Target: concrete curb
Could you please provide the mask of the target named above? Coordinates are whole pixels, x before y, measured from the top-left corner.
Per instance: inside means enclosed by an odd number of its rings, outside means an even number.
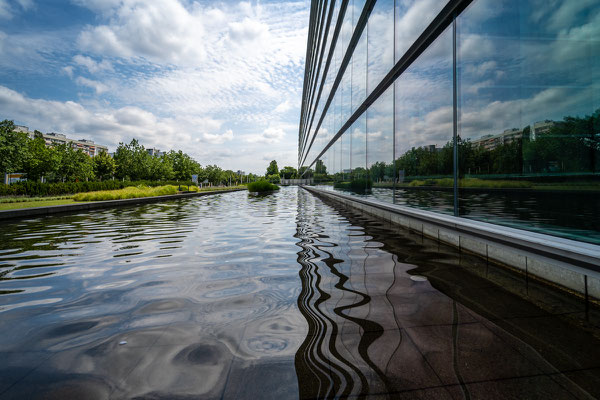
[[[61,205],[41,207],[36,207],[11,210],[6,210],[0,211],[0,220],[34,217],[63,213],[76,212],[117,207],[150,203],[168,200],[173,200],[210,195],[242,191],[247,189],[232,189],[228,190],[224,190],[190,193],[162,196],[148,197],[118,200],[99,201]]]
[[[600,246],[528,231],[436,213],[388,203],[379,200],[355,197],[330,190],[324,190],[302,186],[305,190],[319,197],[343,204],[433,239],[500,264],[507,266],[525,275],[534,277],[562,287],[586,297],[590,296],[600,300]]]

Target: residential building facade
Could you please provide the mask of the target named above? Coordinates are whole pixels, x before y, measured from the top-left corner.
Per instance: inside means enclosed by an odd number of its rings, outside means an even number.
[[[97,144],[93,141],[88,139],[80,139],[78,140],[69,138],[63,134],[51,132],[51,133],[42,134],[42,136],[45,141],[47,146],[52,146],[65,144],[69,144],[73,149],[82,151],[92,157],[93,157],[103,152],[109,151],[107,146]],[[27,126],[15,125],[15,131],[20,132],[27,133],[32,139],[35,135],[34,131],[30,131]]]

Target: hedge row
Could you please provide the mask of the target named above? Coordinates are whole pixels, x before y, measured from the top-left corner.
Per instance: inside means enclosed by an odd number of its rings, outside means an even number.
[[[23,182],[19,182],[8,185],[0,184],[0,196],[52,196],[94,191],[120,189],[131,186],[145,185],[153,187],[167,185],[192,185],[192,182],[162,181],[137,181],[133,182],[129,181],[114,181],[113,180],[98,182],[61,182],[57,183]]]

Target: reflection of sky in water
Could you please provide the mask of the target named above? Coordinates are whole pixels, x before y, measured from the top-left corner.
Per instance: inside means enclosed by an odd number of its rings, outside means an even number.
[[[556,347],[576,355],[577,362],[593,363],[600,359],[595,341],[558,323],[560,332],[551,339],[510,318],[508,327],[493,323],[513,310],[521,315],[550,316],[546,310],[496,292],[492,283],[468,274],[489,268],[476,259],[364,216],[329,206],[301,189],[292,187],[266,196],[252,196],[244,192],[110,210],[5,223],[0,234],[0,331],[4,332],[0,344],[0,396],[10,398],[187,398],[298,398],[395,393],[421,387],[455,385],[458,373],[467,382],[532,374],[532,369],[504,368],[495,355],[501,352],[506,365],[522,365],[524,356],[514,349],[527,348],[530,337],[554,355]],[[576,369],[575,361],[558,353],[561,368]],[[525,355],[535,365],[546,362],[538,353]],[[527,391],[540,392],[546,385],[529,385]],[[459,393],[477,393],[476,389],[465,385]],[[469,291],[484,288],[486,297]],[[425,276],[426,280],[409,279],[414,274]],[[586,382],[600,388],[594,376]]]

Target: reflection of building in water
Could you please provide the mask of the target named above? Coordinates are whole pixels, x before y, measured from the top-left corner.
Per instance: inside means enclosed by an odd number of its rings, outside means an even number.
[[[590,360],[596,365],[600,352],[599,340],[589,330],[580,328],[582,321],[562,319],[562,311],[554,306],[568,298],[566,294],[550,293],[537,282],[526,282],[485,260],[460,253],[405,231],[393,231],[385,224],[340,206],[332,210],[317,200],[311,204],[309,194],[299,192],[297,230],[302,289],[297,304],[309,327],[308,334],[294,356],[301,398],[365,398],[376,395],[392,398],[421,398],[415,389],[436,387],[441,390],[428,398],[503,398],[504,386],[495,386],[496,380],[539,373],[536,366],[541,365],[553,372],[574,370]],[[541,386],[526,384],[515,398],[529,398]],[[584,385],[598,390],[600,374],[590,374]],[[538,293],[540,303],[533,304],[527,294],[531,290]],[[444,396],[444,385],[452,385],[455,396]],[[481,391],[480,384],[493,381],[493,389]],[[540,320],[549,321],[540,330]]]
[[[390,363],[395,359],[394,365],[401,363],[397,350],[402,342],[402,335],[395,321],[394,308],[386,294],[399,281],[394,278],[396,267],[395,255],[380,251],[380,242],[370,242],[370,237],[362,234],[350,224],[336,224],[337,220],[325,220],[326,216],[310,215],[303,210],[307,204],[299,199],[299,214],[306,218],[298,223],[297,237],[302,240],[298,245],[302,250],[298,253],[301,269],[302,290],[298,299],[298,306],[309,326],[308,335],[296,354],[296,369],[299,381],[300,398],[320,398],[361,396],[380,391],[391,392],[388,379]]]

